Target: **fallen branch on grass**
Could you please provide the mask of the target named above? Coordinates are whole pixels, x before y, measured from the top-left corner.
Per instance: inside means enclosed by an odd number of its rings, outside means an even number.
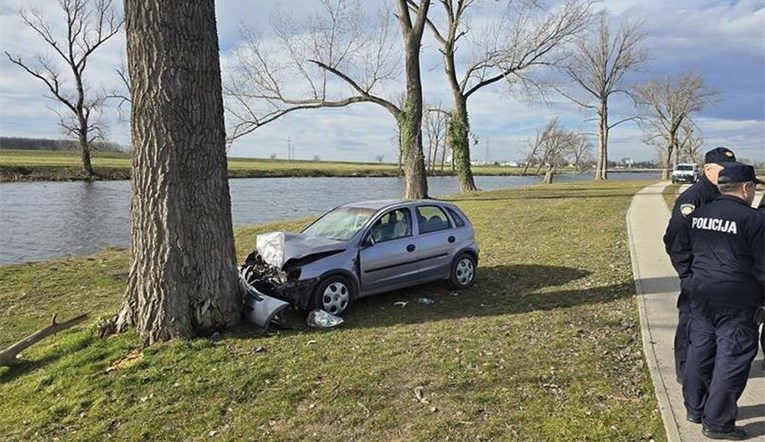
[[[39,330],[18,342],[12,345],[4,350],[0,351],[0,366],[13,366],[22,364],[23,360],[17,358],[17,355],[27,348],[46,337],[71,327],[87,319],[89,313],[85,313],[81,315],[64,322],[57,323],[55,313],[52,318],[51,324]]]

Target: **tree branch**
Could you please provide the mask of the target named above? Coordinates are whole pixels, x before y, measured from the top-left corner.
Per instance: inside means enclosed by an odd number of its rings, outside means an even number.
[[[17,359],[17,355],[27,348],[45,338],[60,331],[64,330],[84,321],[88,318],[88,312],[67,321],[61,323],[57,323],[55,313],[52,318],[51,324],[37,331],[0,352],[0,366],[14,366],[22,364],[23,360]]]

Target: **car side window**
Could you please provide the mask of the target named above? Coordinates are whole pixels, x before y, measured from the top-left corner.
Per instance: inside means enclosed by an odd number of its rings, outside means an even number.
[[[400,238],[407,237],[412,235],[412,224],[409,210],[405,208],[393,210],[385,214],[376,221],[372,228],[372,236],[376,242],[382,242]]]
[[[454,210],[448,207],[446,208],[450,215],[456,226],[457,227],[464,227],[465,223],[461,216]]]
[[[449,229],[451,227],[447,215],[440,207],[436,206],[423,205],[416,208],[418,224],[418,229],[420,234]]]

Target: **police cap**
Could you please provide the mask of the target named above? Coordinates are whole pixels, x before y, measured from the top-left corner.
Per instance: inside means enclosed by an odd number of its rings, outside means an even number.
[[[729,149],[725,147],[716,147],[706,153],[705,158],[705,163],[713,163],[721,165],[726,165],[723,163],[735,162],[736,160],[735,154]]]
[[[748,165],[736,162],[726,164],[725,168],[719,172],[718,183],[723,184],[731,183],[754,182],[760,184],[765,184],[765,182],[757,179],[755,173],[753,166]]]

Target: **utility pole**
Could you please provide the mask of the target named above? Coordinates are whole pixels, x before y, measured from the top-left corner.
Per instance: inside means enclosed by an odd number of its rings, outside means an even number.
[[[287,159],[289,160],[293,159],[290,157],[292,157],[291,150],[292,152],[291,144],[291,140],[289,135],[288,134],[287,143]]]

